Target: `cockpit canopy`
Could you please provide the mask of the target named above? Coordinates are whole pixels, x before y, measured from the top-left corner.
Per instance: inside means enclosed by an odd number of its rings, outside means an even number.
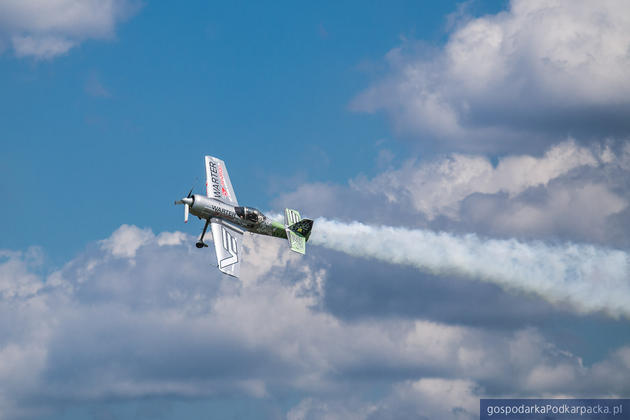
[[[238,216],[245,221],[251,223],[256,224],[260,223],[264,220],[265,216],[258,210],[254,208],[244,207],[235,207],[235,211]]]

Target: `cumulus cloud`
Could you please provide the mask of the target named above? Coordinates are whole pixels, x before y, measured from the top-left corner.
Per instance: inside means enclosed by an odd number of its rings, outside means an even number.
[[[133,0],[49,0],[45,1],[37,0],[6,0],[0,3],[0,37],[4,38],[12,47],[17,57],[32,57],[42,59],[49,59],[65,53],[87,39],[109,39],[114,36],[116,24],[134,14],[140,7],[140,2]]]
[[[287,416],[287,420],[334,420],[338,419],[371,420],[391,420],[407,418],[453,420],[473,419],[478,418],[480,391],[475,382],[459,379],[429,378],[423,378],[416,381],[405,381],[397,383],[393,386],[389,395],[379,401],[335,400],[326,400],[310,398],[306,398],[290,410]]]
[[[389,52],[386,58],[391,68],[390,75],[373,85],[353,101],[352,108],[359,111],[372,112],[385,110],[399,131],[411,133],[423,140],[436,139],[445,145],[461,149],[499,151],[537,149],[559,135],[571,134],[583,138],[598,135],[627,135],[630,131],[628,122],[630,83],[626,75],[630,70],[630,10],[627,2],[616,0],[594,2],[563,0],[548,1],[512,0],[507,11],[461,22],[450,35],[446,44],[436,52],[427,52],[410,42]]]
[[[471,381],[463,379],[423,378],[416,381],[408,381],[396,385],[393,391],[368,418],[373,419],[383,419],[418,418],[451,420],[472,419],[478,418],[479,399],[482,395],[478,385]]]
[[[499,160],[495,168],[488,158],[478,155],[453,154],[435,161],[417,164],[410,160],[400,169],[385,172],[370,180],[359,180],[352,183],[354,187],[372,194],[383,195],[390,201],[402,201],[407,199],[417,211],[423,213],[431,220],[441,214],[453,218],[458,218],[459,207],[463,199],[474,193],[493,194],[504,192],[513,197],[532,187],[545,186],[552,180],[582,166],[599,166],[603,156],[605,160],[611,159],[607,148],[601,157],[588,148],[578,146],[573,140],[554,145],[541,158],[525,155],[509,155]]]
[[[359,401],[354,401],[324,400],[311,398],[307,398],[302,400],[299,404],[293,407],[287,414],[287,420],[318,420],[322,419],[335,420],[339,419],[358,420],[365,419],[369,413],[373,411],[373,407],[366,406]]]
[[[583,240],[605,242],[614,232],[609,228],[612,217],[627,209],[628,203],[625,197],[613,191],[607,185],[585,181],[553,182],[546,188],[534,189],[523,195],[511,199],[502,193],[491,196],[475,196],[466,201],[463,213],[468,215],[471,224],[484,228],[491,233],[509,233],[530,237],[543,237],[552,232],[561,237],[576,237]],[[619,245],[625,245],[622,241]]]
[[[114,232],[110,238],[101,241],[101,244],[104,249],[110,252],[113,256],[130,258],[135,256],[137,250],[144,244],[153,239],[153,233],[148,229],[140,229],[135,226],[123,225]],[[168,239],[165,243],[169,243]]]
[[[289,413],[289,418],[319,418],[312,411],[345,413],[359,407],[358,418],[366,418],[375,413],[421,412],[438,419],[470,412],[470,401],[483,391],[505,395],[512,393],[555,392],[565,384],[569,392],[580,394],[593,391],[619,394],[629,389],[625,347],[593,368],[584,367],[578,357],[557,348],[533,328],[495,331],[409,318],[379,318],[343,320],[326,311],[322,303],[326,291],[327,269],[315,252],[304,258],[288,252],[283,241],[245,236],[246,256],[241,281],[223,276],[213,267],[212,255],[194,248],[194,239],[178,232],[157,234],[132,226],[123,226],[109,238],[94,245],[60,269],[44,276],[37,273],[37,257],[5,251],[0,262],[3,296],[0,302],[0,406],[3,417],[48,412],[68,404],[122,400],[143,397],[206,398],[219,395],[234,395],[255,400],[297,394],[306,398]],[[551,382],[537,371],[563,369],[566,381]],[[391,395],[382,400],[372,400],[372,388],[386,385]],[[614,368],[620,373],[613,387],[601,381],[601,377]],[[441,413],[434,390],[439,389],[450,398]],[[577,386],[567,381],[577,377],[592,385]],[[337,407],[330,395],[346,396]]]
[[[595,381],[603,385],[602,389],[606,389],[606,375],[615,380],[627,372],[626,363],[619,360],[628,354],[628,348],[622,348],[609,359],[595,365],[589,369],[584,367],[579,359],[571,359],[569,354],[552,361],[553,357],[534,367],[530,374],[518,378],[520,391],[515,394],[502,392],[490,391],[478,382],[469,379],[453,378],[426,377],[416,380],[401,381],[393,384],[388,395],[381,399],[367,401],[307,398],[303,400],[289,411],[287,418],[291,420],[315,420],[347,418],[365,420],[410,418],[455,420],[474,419],[479,418],[479,398],[505,397],[521,398],[525,395],[550,398],[571,395],[580,395],[585,392],[584,387],[580,385],[580,381]],[[522,331],[511,343],[510,363],[518,369],[531,363],[541,356],[540,348],[550,347],[529,331]],[[590,395],[604,398],[617,397],[624,392],[622,387],[613,392],[604,392]],[[623,370],[621,374],[609,370],[609,363]],[[549,353],[562,353],[554,348]],[[517,346],[524,346],[517,352]]]
[[[587,147],[579,145],[574,139],[554,144],[540,156],[524,154],[505,155],[494,162],[482,155],[455,153],[425,161],[409,160],[397,168],[386,170],[370,178],[361,175],[350,181],[348,186],[316,184],[307,184],[277,199],[278,206],[298,206],[311,215],[332,217],[346,221],[359,220],[372,223],[468,232],[475,232],[487,235],[528,239],[557,239],[604,244],[623,247],[629,244],[627,237],[619,232],[627,232],[628,208],[630,143],[595,143]]]
[[[0,266],[0,296],[4,299],[10,299],[16,297],[30,296],[36,293],[42,286],[38,277],[29,268],[29,266],[36,265],[41,261],[41,251],[37,248],[31,248],[25,253],[18,252],[14,251],[0,250],[0,259],[3,263]]]

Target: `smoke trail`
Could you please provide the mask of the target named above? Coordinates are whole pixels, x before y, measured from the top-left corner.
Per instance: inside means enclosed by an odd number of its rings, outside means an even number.
[[[439,275],[451,274],[475,278],[494,283],[504,288],[536,293],[552,303],[565,302],[570,304],[582,313],[604,311],[613,316],[623,315],[630,318],[630,257],[626,252],[589,245],[578,244],[550,245],[538,241],[525,243],[514,240],[483,239],[473,234],[462,235],[380,226],[370,226],[355,222],[348,224],[321,218],[315,222],[313,233],[309,242],[358,257],[373,258],[394,264],[410,265],[424,271]]]

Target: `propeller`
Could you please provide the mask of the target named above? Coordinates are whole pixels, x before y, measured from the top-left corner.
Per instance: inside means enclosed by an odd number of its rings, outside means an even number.
[[[192,192],[194,187],[190,189],[190,190],[186,197],[180,200],[174,202],[175,205],[179,204],[183,204],[185,205],[184,210],[184,219],[185,223],[187,223],[189,214],[190,207],[194,202],[194,197],[192,197]]]

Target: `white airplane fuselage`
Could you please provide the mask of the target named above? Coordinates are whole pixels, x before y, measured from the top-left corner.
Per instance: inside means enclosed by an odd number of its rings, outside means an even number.
[[[210,220],[214,218],[225,220],[238,226],[249,232],[287,239],[287,235],[285,230],[285,226],[281,223],[271,220],[258,210],[250,207],[232,206],[214,198],[208,197],[201,195],[195,194],[180,200],[185,204],[189,205],[191,214],[201,219]]]

